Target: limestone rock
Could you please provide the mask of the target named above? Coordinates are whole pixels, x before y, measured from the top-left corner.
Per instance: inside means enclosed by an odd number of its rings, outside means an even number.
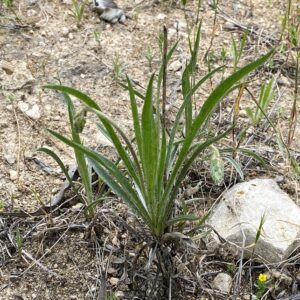
[[[300,209],[286,193],[282,191],[274,180],[268,179],[255,179],[248,182],[241,183],[236,185],[226,192],[223,199],[216,207],[210,216],[207,222],[224,238],[230,242],[229,248],[232,252],[237,250],[239,256],[244,249],[244,257],[249,258],[253,250],[253,247],[261,219],[264,215],[264,222],[262,232],[255,248],[255,253],[258,259],[271,263],[277,263],[289,257],[294,250],[300,245]],[[216,235],[212,234],[207,244],[208,248],[212,248],[220,242]]]
[[[213,283],[213,288],[214,288],[224,293],[230,294],[232,284],[232,280],[231,276],[225,273],[220,273],[214,278]]]
[[[26,111],[25,110],[25,114],[29,117],[34,120],[36,120],[40,119],[41,115],[41,112],[39,106],[36,104],[34,104],[31,108]]]

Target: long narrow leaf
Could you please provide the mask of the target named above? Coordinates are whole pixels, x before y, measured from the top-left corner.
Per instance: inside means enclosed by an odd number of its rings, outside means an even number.
[[[127,194],[131,195],[131,199],[132,203],[128,203],[133,207],[137,207],[142,215],[146,216],[148,213],[146,205],[142,202],[140,198],[138,198],[131,184],[126,177],[116,166],[116,165],[102,155],[80,144],[78,144],[54,131],[48,129],[49,132],[54,136],[66,144],[81,151],[90,158],[97,162],[105,168],[115,179],[122,187]]]
[[[215,107],[221,100],[231,87],[248,74],[267,61],[274,52],[274,49],[268,53],[257,60],[250,63],[233,74],[219,84],[210,95],[205,102],[202,107],[198,115],[195,119],[192,126],[189,134],[186,138],[184,143],[181,149],[169,180],[165,193],[169,193],[174,184],[179,170],[194,140],[201,127],[207,120],[210,115],[213,111]]]

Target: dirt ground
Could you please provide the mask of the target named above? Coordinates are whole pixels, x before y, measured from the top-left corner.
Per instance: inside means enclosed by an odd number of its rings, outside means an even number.
[[[179,44],[170,64],[168,72],[168,95],[175,104],[180,100],[179,82],[183,65],[189,56],[187,44],[188,30],[187,20],[192,23],[196,19],[197,1],[187,1],[186,14],[179,3],[142,1],[119,0],[118,5],[123,8],[128,17],[125,24],[111,25],[100,20],[98,15],[87,5],[80,27],[70,11],[73,2],[66,0],[13,0],[13,10],[0,5],[0,189],[1,211],[14,212],[25,210],[32,213],[59,191],[64,179],[60,169],[50,157],[36,151],[41,145],[55,149],[65,163],[70,166],[75,162],[72,151],[49,135],[46,129],[50,128],[67,135],[69,131],[66,107],[60,95],[42,87],[50,83],[61,83],[83,91],[94,99],[109,116],[130,133],[132,126],[128,93],[116,83],[126,75],[133,79],[137,87],[145,87],[150,74],[157,70],[159,62],[158,36],[164,24],[168,28],[170,44],[179,39]],[[126,206],[116,199],[106,198],[95,221],[95,229],[87,230],[88,223],[82,211],[82,207],[75,202],[59,214],[45,217],[27,218],[0,216],[0,299],[101,299],[101,282],[106,279],[106,289],[113,291],[117,299],[145,299],[153,275],[142,270],[134,281],[129,274],[138,250],[141,246],[127,229],[126,221],[136,226],[134,218]],[[227,49],[227,64],[231,61],[231,34],[238,40],[242,37],[242,29],[236,26],[233,31],[227,30],[230,18],[242,26],[255,26],[249,37],[240,65],[250,61],[277,45],[280,34],[282,16],[286,8],[286,1],[272,0],[220,1],[215,27],[213,26],[214,12],[208,1],[202,1],[199,17],[202,21],[202,32],[199,56],[198,72],[203,75],[207,70],[205,55],[210,46],[214,56],[213,66],[221,65],[221,49]],[[283,136],[287,139],[288,120],[293,99],[294,83],[293,75],[294,61],[290,56],[281,67],[258,72],[251,85],[254,94],[258,96],[261,83],[270,78],[271,71],[277,77],[276,94],[272,103],[273,119]],[[223,260],[211,256],[210,260],[216,260],[213,268],[206,266],[206,258],[194,258],[196,264],[205,264],[204,271],[212,273],[200,282],[192,282],[188,275],[181,279],[182,286],[172,299],[227,299],[224,295],[216,293],[208,285],[215,274],[235,263],[230,256]],[[257,151],[266,155],[276,171],[272,171],[267,175],[278,179],[298,204],[299,183],[291,173],[286,159],[280,155],[280,149],[272,132],[269,128],[271,138],[258,140],[250,145]],[[83,135],[86,145],[97,146],[110,156],[113,152],[110,142],[98,131],[91,120],[84,129]],[[298,119],[292,150],[299,162],[300,128]],[[247,122],[245,107],[254,105],[246,94],[241,101],[241,120]],[[212,90],[208,84],[197,95],[196,107],[200,107],[203,100]],[[250,288],[245,280],[239,299],[249,299]],[[232,110],[233,98],[227,98],[222,107],[226,115]],[[18,234],[22,236],[22,254],[14,248]],[[150,50],[154,53],[151,66],[146,57]],[[278,61],[285,61],[286,56],[277,54]],[[257,170],[253,168],[246,176],[254,176]],[[295,264],[293,276],[300,273]],[[107,273],[101,276],[101,269],[106,267]],[[290,291],[289,287],[281,287],[280,291]],[[103,237],[102,242],[94,235]]]

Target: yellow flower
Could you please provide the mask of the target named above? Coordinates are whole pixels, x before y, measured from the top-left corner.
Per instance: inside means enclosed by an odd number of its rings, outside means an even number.
[[[259,274],[258,280],[261,282],[266,282],[267,278],[267,275],[265,274]]]

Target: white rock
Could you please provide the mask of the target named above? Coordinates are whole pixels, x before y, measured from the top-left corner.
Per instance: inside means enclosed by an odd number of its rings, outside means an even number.
[[[69,33],[70,32],[69,29],[70,28],[64,27],[61,28],[61,33],[63,37],[66,37]]]
[[[39,106],[36,104],[34,104],[31,108],[26,111],[25,110],[25,114],[29,117],[34,120],[36,120],[40,119],[41,115],[41,112]]]
[[[174,61],[169,65],[169,70],[171,71],[175,71],[175,72],[181,69],[182,67],[182,65],[180,61],[178,60]]]
[[[124,299],[124,292],[120,291],[117,291],[114,293],[115,297],[122,299]]]
[[[18,172],[14,170],[10,170],[9,175],[10,173],[10,179],[13,181],[17,180],[18,176]]]
[[[185,31],[187,28],[187,24],[185,20],[179,20],[174,23],[174,28],[177,30],[181,31]]]
[[[26,102],[22,101],[19,101],[18,104],[18,108],[19,108],[21,112],[25,113],[29,108],[29,106]]]
[[[232,280],[231,276],[225,273],[220,273],[214,278],[213,283],[213,287],[218,290],[228,294],[230,293],[232,285]]]
[[[156,16],[157,20],[164,20],[167,16],[165,14],[161,13],[160,13]]]
[[[109,280],[110,284],[114,286],[118,284],[119,280],[119,279],[115,277],[111,277]]]
[[[79,211],[80,211],[84,208],[84,204],[80,202],[78,203],[73,206],[72,205],[72,210],[76,212]]]
[[[255,248],[255,252],[260,260],[272,263],[277,263],[287,258],[300,244],[300,209],[290,198],[285,192],[280,189],[275,181],[271,179],[255,179],[248,182],[241,183],[236,185],[225,193],[223,199],[217,206],[209,217],[208,222],[221,236],[230,242],[229,248],[234,251],[239,250],[239,256],[244,245],[244,257],[249,258],[252,252],[255,239],[262,218],[264,215],[264,222],[262,232]],[[220,242],[216,234],[212,234],[207,244],[208,247],[213,247]]]
[[[4,155],[4,157],[7,162],[7,163],[11,165],[15,163],[16,159],[15,155],[11,154],[8,154]]]

